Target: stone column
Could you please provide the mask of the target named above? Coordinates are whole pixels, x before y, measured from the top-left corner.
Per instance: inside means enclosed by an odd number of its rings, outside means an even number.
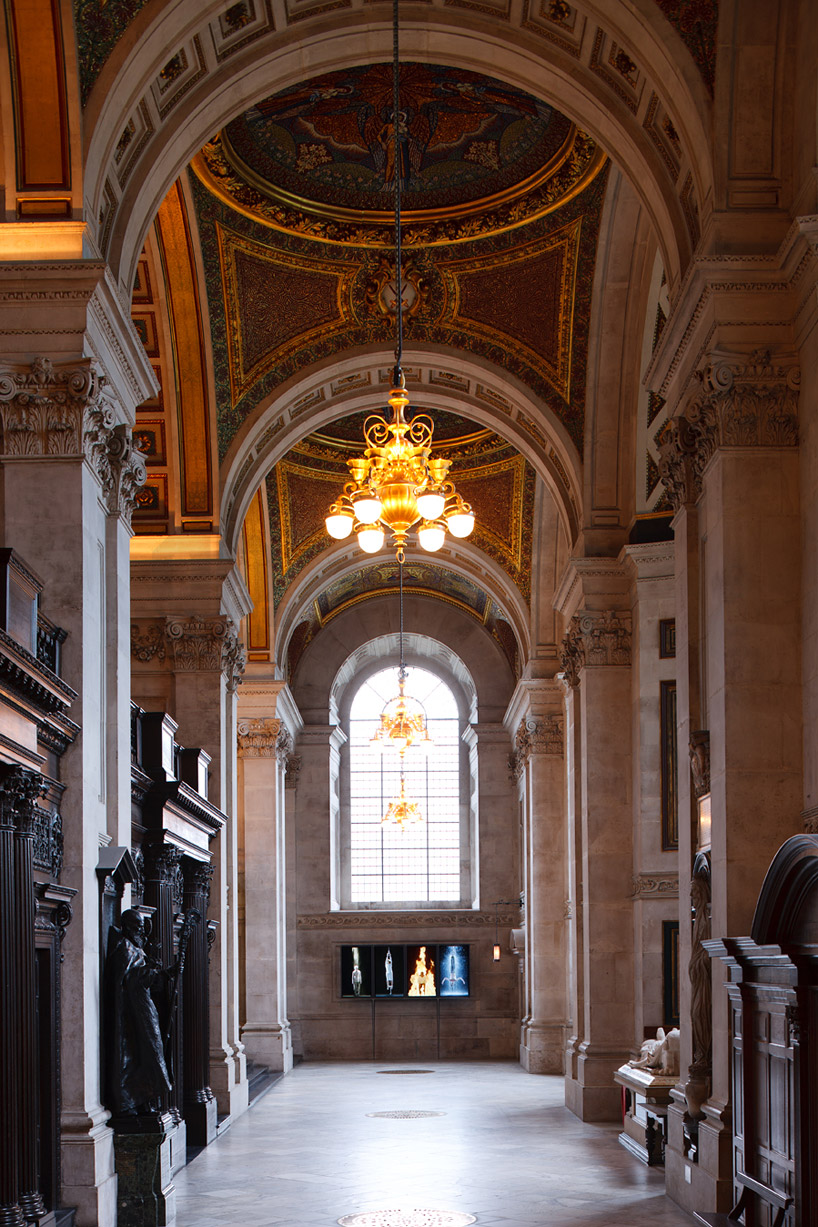
[[[6,343],[0,375],[0,413],[3,478],[0,505],[4,542],[16,549],[42,580],[49,608],[56,610],[67,637],[62,653],[62,678],[78,692],[71,713],[82,729],[61,760],[65,846],[63,882],[77,891],[74,922],[66,935],[62,995],[62,1088],[61,1145],[63,1202],[78,1207],[78,1221],[110,1227],[116,1216],[112,1135],[100,1099],[99,948],[99,903],[94,873],[101,842],[127,843],[119,835],[130,828],[128,671],[123,649],[122,602],[110,604],[114,587],[122,599],[129,584],[121,555],[126,551],[134,497],[146,470],[129,439],[137,405],[154,393],[156,381],[125,309],[101,261],[4,265],[4,292],[0,301],[0,331]]]
[[[537,682],[524,687],[527,711],[517,726],[511,767],[517,781],[524,818],[524,854],[525,928],[526,1014],[521,1031],[520,1060],[528,1073],[563,1073],[568,1017],[565,968],[566,952],[566,851],[564,727],[561,686],[556,682]]]
[[[620,1113],[620,1094],[612,1073],[628,1058],[632,1044],[634,991],[632,889],[633,863],[631,665],[631,613],[625,606],[628,583],[619,565],[609,559],[575,559],[561,588],[560,604],[570,619],[560,655],[566,680],[576,689],[581,714],[580,757],[575,768],[580,774],[583,901],[582,940],[584,1016],[577,1060],[577,1077],[569,1105],[585,1120],[616,1120]],[[577,611],[578,598],[585,606]]]
[[[581,774],[579,768],[582,744],[580,707],[577,693],[562,675],[561,679],[565,708],[566,844],[567,878],[567,943],[565,977],[568,1008],[568,1034],[565,1052],[565,1103],[578,1116],[581,1109],[579,1089],[579,1060],[584,1024],[584,972],[583,939],[584,920],[583,841]]]
[[[21,1074],[18,1054],[14,1040],[18,1023],[18,971],[16,953],[17,939],[15,873],[15,833],[16,773],[12,768],[0,783],[0,1034],[4,1037],[0,1047],[0,1113],[6,1124],[0,1131],[0,1224],[4,1227],[23,1227],[24,1218],[20,1203],[20,1187],[18,1158],[19,1134],[10,1124],[19,1120],[21,1096]]]
[[[697,372],[680,400],[680,411],[663,431],[661,472],[677,513],[677,592],[692,655],[700,654],[698,705],[694,690],[680,699],[680,761],[690,745],[709,746],[712,829],[709,848],[713,938],[748,933],[763,877],[779,845],[798,829],[802,801],[801,584],[798,424],[799,372],[793,354],[724,351]],[[681,1204],[689,1204],[685,1186],[695,1185],[696,1205],[705,1208],[729,1205],[732,1170],[729,1010],[717,962],[712,990],[712,1087],[704,1103],[694,1085],[707,1080],[701,1052],[694,1052],[690,988],[684,971],[682,1077],[672,1112],[667,1187]],[[682,969],[697,955],[691,940],[691,877],[696,849],[695,799],[687,782],[693,836],[680,845],[680,872],[687,878],[680,905]],[[683,1123],[700,1113],[697,1151],[690,1155]],[[698,626],[703,628],[703,642],[696,643]],[[704,915],[697,896],[698,923]],[[685,1081],[692,1090],[685,1102]]]
[[[183,980],[183,1045],[184,1059],[183,1082],[183,1108],[187,1129],[187,1144],[194,1146],[206,1146],[215,1138],[217,1130],[217,1104],[210,1084],[209,1053],[209,957],[207,917],[213,868],[209,863],[195,862],[185,857],[183,861],[184,888],[183,905],[187,916],[195,909],[201,918],[191,931]]]
[[[210,1020],[211,1062],[210,1085],[217,1098],[219,1114],[236,1116],[246,1109],[248,1100],[245,1056],[239,1028],[239,972],[238,860],[236,814],[236,690],[244,669],[245,656],[236,628],[250,604],[243,582],[229,560],[168,558],[132,562],[132,650],[134,699],[148,710],[163,704],[177,723],[180,744],[203,747],[210,756],[209,800],[227,815],[228,820],[212,844],[214,871],[210,896],[210,917],[218,923],[210,961]]]
[[[293,1061],[291,1030],[287,1015],[286,974],[287,943],[286,938],[285,790],[287,769],[293,754],[293,735],[282,719],[275,715],[244,717],[245,708],[289,711],[282,684],[273,683],[265,705],[258,679],[254,679],[249,695],[241,697],[238,729],[240,794],[239,810],[242,821],[244,880],[245,1019],[241,1035],[249,1060],[275,1071],[289,1071]]]

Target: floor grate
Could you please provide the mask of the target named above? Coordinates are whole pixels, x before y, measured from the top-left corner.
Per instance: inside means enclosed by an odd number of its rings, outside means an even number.
[[[459,1212],[438,1211],[431,1209],[396,1209],[360,1213],[345,1216],[337,1220],[340,1227],[465,1227],[476,1222],[475,1216]]]
[[[367,1117],[385,1118],[394,1119],[415,1119],[444,1116],[447,1112],[439,1111],[411,1110],[392,1110],[366,1113]]]
[[[398,1069],[394,1070],[383,1070],[375,1071],[379,1074],[388,1075],[404,1075],[427,1074],[431,1074],[435,1071],[428,1069]]]

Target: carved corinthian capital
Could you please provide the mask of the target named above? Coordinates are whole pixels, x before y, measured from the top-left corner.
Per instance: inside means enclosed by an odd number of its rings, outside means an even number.
[[[0,423],[2,427],[2,454],[7,457],[33,456],[85,458],[99,479],[108,510],[123,517],[129,525],[138,489],[145,481],[146,469],[140,453],[133,447],[130,428],[123,424],[117,425],[115,411],[103,378],[87,362],[54,365],[49,358],[39,357],[29,365],[15,365],[0,369]]]
[[[282,730],[281,722],[278,718],[265,717],[252,719],[241,719],[238,724],[238,752],[240,757],[273,757],[277,755],[277,748],[279,736]]]
[[[190,618],[167,618],[165,625],[165,637],[171,653],[174,667],[178,672],[207,671],[222,671],[226,674],[228,691],[234,691],[241,680],[246,661],[245,651],[238,638],[232,619],[222,616],[214,618],[201,618],[193,614]]]
[[[562,642],[560,653],[563,675],[570,686],[578,685],[581,670],[586,666],[621,665],[629,666],[631,662],[631,615],[623,611],[608,610],[604,611],[584,611],[573,616]]]
[[[757,350],[748,356],[721,356],[696,373],[696,387],[683,415],[673,418],[664,426],[657,439],[660,473],[675,511],[686,502],[693,502],[700,496],[703,471],[716,450],[737,447],[795,447],[798,442],[798,406],[801,369],[792,361],[774,361],[768,351]]]
[[[564,725],[563,718],[556,714],[547,714],[538,720],[531,716],[520,721],[515,737],[515,749],[509,760],[509,767],[515,779],[519,779],[530,757],[539,754],[562,756],[564,752]]]

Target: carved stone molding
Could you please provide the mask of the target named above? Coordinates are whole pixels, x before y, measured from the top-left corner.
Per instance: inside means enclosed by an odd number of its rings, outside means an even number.
[[[657,440],[660,475],[675,511],[699,498],[704,470],[717,449],[739,447],[795,447],[798,443],[798,406],[800,383],[800,368],[792,362],[784,364],[773,361],[769,351],[757,350],[748,357],[720,357],[695,374],[700,387],[682,415],[671,419],[664,427]]]
[[[309,930],[380,928],[443,928],[458,927],[478,928],[495,926],[495,912],[480,912],[444,911],[424,913],[418,912],[398,912],[362,911],[354,912],[298,915],[296,928]],[[503,926],[513,927],[519,923],[519,912],[513,913],[499,913],[496,922]]]
[[[277,745],[279,736],[282,730],[282,725],[279,719],[271,717],[263,717],[252,719],[241,719],[238,724],[238,752],[240,757],[273,757],[277,755]]]
[[[562,716],[555,714],[546,714],[542,719],[538,720],[530,716],[520,721],[515,738],[515,749],[509,760],[509,768],[514,778],[519,780],[530,757],[536,754],[562,756],[564,752],[564,722]]]
[[[285,786],[289,789],[293,789],[297,787],[302,766],[302,756],[294,754],[288,754],[286,762],[286,767]]]
[[[560,648],[560,660],[565,681],[572,687],[578,684],[581,670],[585,667],[621,665],[629,666],[631,662],[631,615],[625,611],[607,610],[603,611],[584,611],[573,616]]]
[[[678,874],[662,875],[639,874],[632,878],[632,899],[676,899],[679,895],[679,887]]]
[[[694,786],[694,792],[697,799],[708,794],[710,790],[710,751],[709,730],[696,730],[690,733],[689,746],[690,763]]]
[[[38,798],[44,795],[49,787],[40,772],[14,764],[8,768],[0,780],[0,821],[4,826],[13,828],[19,835],[35,838],[38,818],[42,811],[36,803]]]
[[[2,455],[9,457],[84,457],[98,476],[109,513],[120,515],[129,525],[139,487],[146,480],[146,467],[140,452],[132,444],[130,426],[116,423],[114,407],[107,392],[105,378],[97,374],[89,362],[55,366],[47,357],[38,357],[29,365],[17,365],[0,368],[0,423],[2,427]]]

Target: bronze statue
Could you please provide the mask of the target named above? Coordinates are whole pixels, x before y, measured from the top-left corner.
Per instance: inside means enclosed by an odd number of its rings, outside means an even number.
[[[161,1097],[169,1091],[172,1085],[165,1058],[163,1029],[160,1022],[157,998],[166,997],[174,976],[150,963],[144,949],[146,936],[142,915],[130,908],[122,914],[120,929],[112,928],[106,967],[108,982],[110,1039],[106,1074],[108,1105],[116,1115],[154,1113],[161,1111]]]

